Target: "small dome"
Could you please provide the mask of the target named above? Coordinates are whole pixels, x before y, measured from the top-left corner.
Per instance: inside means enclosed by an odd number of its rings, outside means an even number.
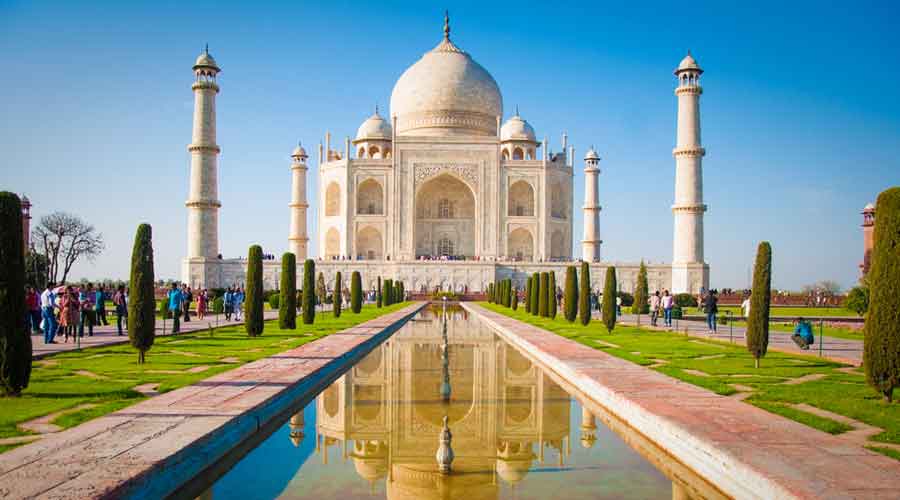
[[[215,70],[216,72],[221,71],[215,60],[209,53],[207,47],[197,58],[193,67],[194,71],[201,68],[207,68]]]
[[[584,158],[584,160],[600,160],[600,157],[593,147],[591,147],[587,152]]]
[[[525,120],[520,117],[517,113],[502,125],[500,133],[501,141],[508,141],[515,140],[537,142],[533,127]]]
[[[292,152],[291,156],[297,158],[304,158],[308,157],[308,156],[305,150],[299,142],[297,146]]]
[[[675,72],[676,75],[683,71],[692,70],[697,72],[702,73],[703,71],[699,66],[696,61],[688,51],[688,54],[683,58]]]
[[[496,465],[497,474],[505,481],[510,484],[514,484],[520,482],[526,477],[530,470],[532,461],[530,458],[523,458],[519,459],[514,459],[510,460],[498,459]]]
[[[864,208],[864,211],[873,211],[875,210],[875,206],[871,202],[867,204],[866,204]]]
[[[364,121],[357,131],[356,137],[354,142],[366,140],[392,140],[392,128],[390,123],[381,116],[376,108],[375,113]]]

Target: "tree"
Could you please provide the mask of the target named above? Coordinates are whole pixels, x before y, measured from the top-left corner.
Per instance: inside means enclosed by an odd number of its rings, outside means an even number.
[[[140,224],[137,229],[132,255],[129,285],[128,306],[128,332],[131,345],[139,352],[138,363],[142,365],[145,361],[145,354],[154,343],[155,337],[156,304],[154,294],[154,269],[151,226],[147,224]]]
[[[45,289],[48,282],[48,278],[49,262],[46,256],[36,251],[33,244],[25,256],[25,279],[26,285],[34,286],[36,290],[41,290]]]
[[[557,288],[556,284],[555,271],[549,271],[548,294],[548,318],[555,319],[557,312]]]
[[[383,283],[383,302],[384,306],[388,306],[392,304],[391,300],[392,298],[392,293],[393,287],[391,279],[385,279]]]
[[[876,204],[876,215],[874,231],[874,245],[871,264],[867,277],[870,288],[870,300],[864,328],[864,365],[868,383],[883,396],[886,402],[891,403],[894,389],[900,385],[900,310],[897,306],[897,298],[900,293],[900,186],[883,191],[878,197]]]
[[[494,293],[493,295],[494,287],[494,283],[488,283],[487,299],[489,303],[493,303],[494,301]]]
[[[335,276],[335,281],[333,291],[332,306],[333,304],[333,313],[334,317],[340,317],[342,311],[343,293],[343,289],[342,276],[340,271],[338,271]]]
[[[531,276],[529,276],[526,281],[525,294],[524,299],[525,307],[525,311],[530,314],[531,304],[532,282]]]
[[[608,332],[611,333],[615,327],[617,316],[616,293],[618,287],[617,282],[616,268],[613,266],[609,266],[606,271],[603,296],[602,315],[602,321]]]
[[[512,289],[512,294],[511,299],[512,301],[511,306],[513,310],[517,310],[519,301],[518,298],[518,291],[517,287]]]
[[[0,386],[4,395],[19,396],[29,383],[32,361],[32,346],[29,328],[26,324],[25,281],[25,258],[21,200],[14,193],[3,191],[0,195]]]
[[[282,261],[282,272],[280,282],[279,317],[279,327],[282,329],[296,329],[297,304],[296,281],[296,256],[292,253],[288,252],[283,254]]]
[[[748,351],[753,355],[756,367],[759,368],[759,360],[766,355],[769,338],[769,322],[771,294],[771,247],[769,242],[764,241],[759,244],[755,263],[750,303],[750,313],[747,320],[746,339]]]
[[[91,261],[103,251],[104,245],[102,234],[98,233],[92,225],[88,224],[77,216],[61,212],[56,212],[42,217],[39,223],[32,232],[32,241],[41,248],[43,254],[48,258],[48,280],[57,283],[65,283],[73,265],[81,258],[86,258]]]
[[[642,259],[640,265],[635,288],[634,300],[632,306],[632,313],[637,315],[649,313],[649,306],[648,302],[649,296],[649,290],[647,273],[647,269]]]
[[[362,304],[362,294],[361,277],[359,271],[353,271],[351,278],[351,309],[353,313],[358,314],[361,312]]]
[[[575,266],[568,266],[566,272],[564,295],[564,316],[567,321],[571,323],[575,321],[578,313],[578,283],[577,274]]]
[[[549,284],[549,273],[545,272],[541,272],[539,275],[539,285],[538,310],[541,317],[549,317],[549,307],[548,300],[549,294],[548,290]]]
[[[505,278],[502,282],[501,293],[501,304],[506,307],[510,307],[511,303],[509,295],[510,288],[510,280]]]
[[[581,275],[580,282],[575,282],[580,285],[578,296],[578,313],[579,319],[582,325],[587,326],[592,319],[591,303],[590,272],[590,265],[586,262],[581,262]]]
[[[263,330],[263,275],[262,258],[262,248],[258,245],[253,245],[249,248],[246,281],[246,296],[245,329],[247,333],[250,337],[256,337],[261,335]]]
[[[379,309],[380,307],[381,309],[383,300],[382,293],[382,280],[380,276],[379,275],[377,279],[376,298],[376,304]]]
[[[304,324],[313,324],[315,319],[315,298],[314,294],[315,286],[315,262],[311,259],[307,259],[304,263],[303,288],[302,291],[302,304],[301,306]],[[322,287],[324,290],[324,277],[320,272],[319,276],[322,282]]]
[[[327,289],[325,280],[323,272],[319,272],[315,285],[315,297],[317,297],[319,304],[325,304],[327,296]]]
[[[538,272],[534,272],[532,278],[532,284],[531,309],[530,310],[532,315],[539,315],[540,289],[540,275]]]
[[[869,303],[869,288],[866,286],[857,286],[850,290],[845,300],[844,305],[845,308],[861,316],[867,312]]]
[[[403,301],[403,286],[402,281],[398,281],[394,282],[394,287],[393,292],[394,296],[392,302],[393,303],[399,303]]]

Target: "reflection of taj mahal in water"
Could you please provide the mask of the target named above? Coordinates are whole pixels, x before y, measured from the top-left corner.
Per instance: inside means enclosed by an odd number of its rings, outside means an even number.
[[[346,138],[342,148],[333,149],[330,133],[318,148],[317,253],[321,261],[316,265],[330,282],[336,271],[361,271],[365,286],[372,286],[378,276],[404,281],[410,291],[441,289],[478,291],[494,280],[510,277],[521,286],[530,272],[555,270],[559,276],[572,259],[575,151],[563,134],[560,152],[553,153],[546,137],[539,141],[533,127],[517,113],[505,120],[501,89],[490,73],[451,40],[449,22],[445,19],[443,39],[400,76],[392,91],[388,116],[377,111],[361,124],[354,139]],[[218,241],[218,201],[215,98],[219,91],[217,62],[205,50],[195,62],[195,103],[188,210],[188,255],[183,264],[183,280],[195,286],[222,286],[243,281],[246,263],[238,259],[220,259]],[[675,179],[673,263],[648,265],[650,288],[692,292],[708,284],[709,267],[704,263],[703,242],[702,149],[699,124],[700,68],[689,54],[677,68],[679,105]],[[600,288],[607,265],[615,264],[624,290],[629,291],[635,280],[638,263],[601,262],[599,155],[591,148],[584,156],[585,187],[580,258],[593,264],[591,274],[594,288]],[[308,154],[300,145],[292,152],[289,248],[301,262],[308,255],[306,178]],[[263,275],[268,288],[277,287],[279,263],[268,261]]]

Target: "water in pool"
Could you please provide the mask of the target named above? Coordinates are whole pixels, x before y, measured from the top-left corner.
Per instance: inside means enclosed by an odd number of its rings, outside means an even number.
[[[464,310],[428,309],[418,315],[339,378],[236,463],[201,494],[201,498],[245,500],[275,498],[343,499],[360,498],[415,499],[446,498],[474,499],[614,498],[619,499],[684,498],[703,496],[679,478],[675,483],[568,393],[542,369]],[[209,472],[195,481],[209,483],[212,479]],[[452,451],[453,461],[446,460],[448,448]]]

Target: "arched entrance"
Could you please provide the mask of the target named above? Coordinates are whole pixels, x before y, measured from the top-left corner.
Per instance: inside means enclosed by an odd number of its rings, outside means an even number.
[[[529,261],[533,260],[533,251],[534,245],[531,233],[526,228],[517,228],[509,233],[508,240],[508,256],[516,260],[523,261]]]
[[[368,226],[359,230],[356,240],[356,249],[357,259],[364,260],[379,260],[383,258],[382,252],[383,246],[381,233],[374,227]]]
[[[452,175],[442,174],[424,183],[416,192],[415,223],[415,231],[416,257],[435,257],[439,256],[470,257],[475,255],[476,241],[476,208],[475,197],[468,185]]]

